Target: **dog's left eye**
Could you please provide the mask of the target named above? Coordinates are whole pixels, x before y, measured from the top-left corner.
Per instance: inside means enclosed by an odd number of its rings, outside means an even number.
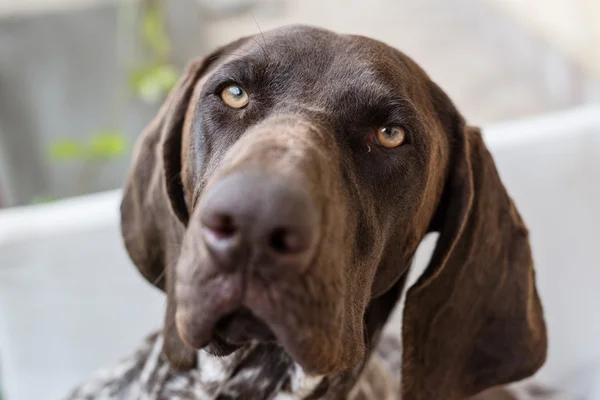
[[[378,143],[387,148],[394,148],[399,146],[404,143],[406,138],[406,134],[403,128],[396,126],[388,126],[386,127],[382,127],[377,130],[376,137]]]
[[[224,103],[230,107],[236,109],[242,108],[247,105],[249,101],[249,97],[246,91],[241,87],[237,85],[233,84],[229,85],[222,90],[220,96]]]

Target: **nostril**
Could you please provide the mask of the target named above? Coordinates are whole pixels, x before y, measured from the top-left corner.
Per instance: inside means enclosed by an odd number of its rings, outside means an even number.
[[[287,254],[295,254],[306,250],[308,244],[307,241],[300,232],[296,232],[292,230],[284,228],[278,228],[273,230],[269,238],[269,244],[272,250],[278,253]]]
[[[217,239],[226,239],[231,237],[235,235],[237,231],[237,227],[235,226],[233,218],[229,215],[225,214],[217,214],[211,217],[209,222],[205,224],[208,229],[215,235]]]

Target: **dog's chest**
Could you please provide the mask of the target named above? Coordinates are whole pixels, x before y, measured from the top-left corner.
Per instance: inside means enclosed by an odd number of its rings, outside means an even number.
[[[190,371],[180,372],[173,368],[162,353],[162,337],[158,334],[152,336],[132,355],[113,368],[101,372],[71,393],[67,400],[123,400],[128,399],[151,400],[206,400],[251,399],[261,400],[344,399],[351,400],[396,400],[398,391],[390,381],[386,365],[375,355],[358,379],[342,382],[334,378],[308,375],[283,351],[277,351],[276,347],[250,345],[226,357],[216,357],[200,351],[198,368]],[[348,395],[346,389],[354,385],[353,390]]]
[[[308,397],[319,385],[324,378],[320,376],[309,376],[285,353],[274,346],[264,346],[250,345],[227,357],[215,357],[204,352],[200,352],[198,371],[199,371],[199,385],[206,388],[210,393],[211,398],[220,399],[237,399],[241,398],[282,400],[301,399]]]

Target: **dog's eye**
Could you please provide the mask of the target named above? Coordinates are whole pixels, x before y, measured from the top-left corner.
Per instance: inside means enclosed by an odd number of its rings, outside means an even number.
[[[249,101],[249,97],[246,91],[241,87],[237,85],[233,84],[229,85],[222,90],[220,95],[225,104],[232,108],[238,109],[242,108],[247,105]]]
[[[377,138],[378,143],[387,148],[394,148],[399,146],[403,144],[406,138],[406,134],[403,128],[396,126],[391,126],[387,127],[382,127],[377,130],[376,138]]]

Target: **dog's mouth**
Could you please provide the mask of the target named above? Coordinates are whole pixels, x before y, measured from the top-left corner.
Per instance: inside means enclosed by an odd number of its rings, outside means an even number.
[[[176,317],[177,328],[182,340],[191,347],[198,349],[208,346],[208,350],[218,355],[226,355],[246,344],[253,341],[261,343],[279,342],[281,332],[277,333],[272,323],[274,319],[279,319],[273,313],[275,309],[268,299],[264,295],[266,289],[262,286],[257,287],[255,280],[247,281],[239,275],[235,274],[228,277],[221,275],[217,275],[200,287],[183,285],[178,289],[180,302]],[[198,292],[204,293],[198,297]]]
[[[225,356],[250,343],[276,343],[306,371],[312,374],[321,374],[338,372],[348,364],[342,357],[342,322],[341,303],[312,304],[300,295],[293,293],[291,287],[300,286],[295,283],[282,283],[266,286],[255,279],[244,283],[240,276],[228,277],[217,275],[202,286],[180,287],[179,293],[180,301],[176,315],[177,330],[182,340],[190,347],[196,349],[205,349],[216,356]]]
[[[276,337],[266,323],[254,315],[249,309],[244,307],[224,316],[217,321],[213,334],[217,339],[230,345],[239,346],[243,345],[250,341],[267,342],[272,342],[276,341]]]

